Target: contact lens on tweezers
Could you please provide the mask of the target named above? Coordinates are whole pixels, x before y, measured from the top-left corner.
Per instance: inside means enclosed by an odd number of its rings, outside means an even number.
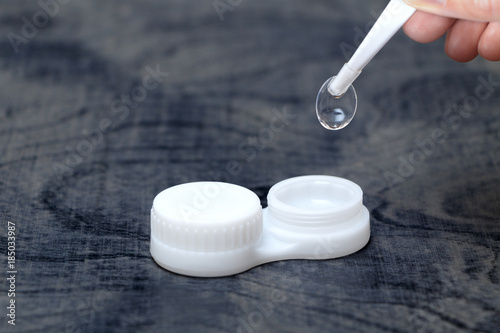
[[[316,110],[318,119],[325,128],[332,130],[342,129],[350,123],[355,114],[357,105],[357,98],[356,93],[352,84],[367,64],[381,49],[413,14],[417,10],[400,0],[391,0],[363,41],[349,61],[342,68],[337,75],[331,78],[324,83],[319,92],[316,103]]]
[[[316,102],[316,111],[318,119],[323,127],[330,130],[338,130],[343,128],[349,124],[355,115],[357,107],[357,96],[354,88],[351,84],[344,93],[339,95],[334,95],[328,91],[328,84],[336,77],[332,77],[325,82],[319,91]]]

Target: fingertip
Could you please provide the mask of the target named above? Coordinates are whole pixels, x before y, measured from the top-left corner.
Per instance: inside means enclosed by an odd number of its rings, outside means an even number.
[[[479,42],[478,49],[480,55],[484,58],[490,61],[500,61],[500,22],[493,22],[488,24],[487,28],[484,31]]]
[[[496,51],[489,49],[484,49],[480,48],[479,51],[479,55],[485,59],[489,61],[496,62],[500,61],[500,53],[498,50]]]
[[[449,58],[453,60],[461,63],[465,63],[473,60],[478,56],[478,52],[473,49],[471,49],[466,52],[464,52],[463,48],[457,48],[447,43],[445,47],[445,51]]]
[[[405,33],[412,39],[420,43],[427,43],[435,41],[445,34],[448,29],[452,26],[455,21],[455,19],[445,17],[441,17],[436,15],[420,11],[417,11],[406,23],[403,27]]]
[[[458,62],[465,63],[474,60],[478,55],[478,51],[476,47],[469,46],[464,44],[459,38],[455,38],[455,36],[451,32],[446,36],[445,49],[445,53],[452,59]]]
[[[476,58],[479,54],[478,47],[481,36],[487,25],[486,23],[462,20],[458,20],[449,30],[446,38],[445,49],[447,55],[454,60],[460,62],[467,62]]]

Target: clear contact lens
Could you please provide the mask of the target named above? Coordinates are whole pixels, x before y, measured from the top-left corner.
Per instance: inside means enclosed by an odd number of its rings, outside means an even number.
[[[323,127],[329,130],[339,130],[347,126],[351,121],[356,113],[357,105],[357,97],[355,89],[351,84],[344,94],[338,95],[331,94],[328,90],[328,84],[336,77],[334,76],[326,81],[321,88],[318,94],[316,102],[316,111],[318,119]]]

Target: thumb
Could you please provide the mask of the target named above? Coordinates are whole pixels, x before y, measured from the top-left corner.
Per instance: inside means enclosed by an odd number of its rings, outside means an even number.
[[[467,0],[402,0],[407,3],[407,4],[420,10],[439,15],[468,20],[481,21],[500,21],[500,0],[477,0],[473,1]]]

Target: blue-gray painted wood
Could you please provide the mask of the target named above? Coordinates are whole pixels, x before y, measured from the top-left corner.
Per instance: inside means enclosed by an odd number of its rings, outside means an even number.
[[[443,41],[421,46],[399,33],[366,68],[355,84],[359,98],[358,114],[348,128],[334,133],[321,128],[314,111],[315,95],[324,81],[339,70],[375,13],[384,7],[385,1],[250,1],[71,1],[44,9],[35,1],[4,2],[0,6],[0,204],[1,278],[7,278],[7,221],[16,223],[16,328],[7,324],[7,282],[0,291],[2,332],[469,332],[496,332],[500,326],[500,65],[478,60],[468,64],[457,64],[443,54]],[[371,214],[372,239],[362,251],[342,259],[322,261],[286,261],[263,265],[237,276],[217,279],[188,278],[167,272],[156,265],[149,254],[149,211],[155,194],[172,185],[198,180],[224,180],[249,188],[259,195],[265,207],[268,188],[285,178],[310,174],[336,175],[354,181],[364,189],[364,201]],[[213,4],[232,3],[233,10],[218,14]],[[16,33],[17,53],[9,40]],[[40,27],[29,31],[33,19]],[[157,70],[158,84],[150,75]]]

